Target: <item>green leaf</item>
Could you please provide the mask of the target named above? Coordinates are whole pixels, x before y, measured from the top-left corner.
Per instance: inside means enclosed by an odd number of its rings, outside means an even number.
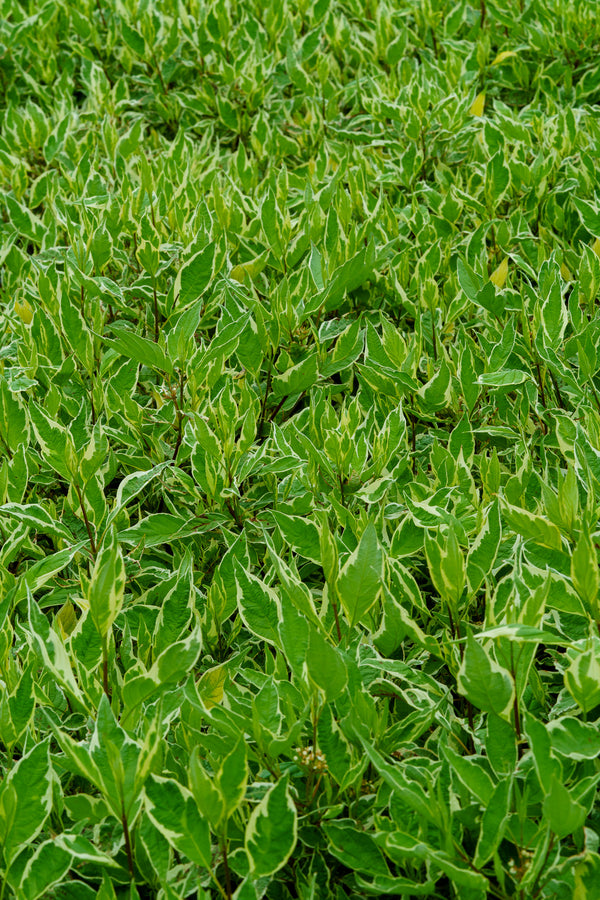
[[[122,689],[123,715],[122,722],[128,721],[133,711],[143,703],[173,687],[190,673],[196,663],[201,651],[202,643],[201,629],[198,625],[185,639],[172,643],[162,651],[146,674],[127,673],[124,679]]]
[[[103,873],[102,881],[100,888],[96,895],[96,900],[117,900],[117,895],[111,879],[107,872]]]
[[[549,790],[544,799],[542,807],[544,818],[551,830],[556,834],[559,839],[572,835],[584,824],[586,817],[586,809],[574,800],[570,791],[559,781],[557,777],[553,775]]]
[[[490,372],[479,375],[477,379],[477,384],[485,387],[496,388],[512,388],[526,381],[531,377],[528,373],[521,370],[511,369],[504,369],[494,372]]]
[[[495,500],[487,509],[483,526],[469,550],[466,563],[466,571],[469,593],[475,594],[488,574],[492,572],[499,548],[502,536],[502,531],[499,501]]]
[[[498,775],[513,773],[517,763],[517,746],[515,732],[511,724],[504,719],[493,713],[488,714],[485,746],[487,755],[493,768]]]
[[[314,684],[324,692],[328,701],[335,700],[345,689],[348,682],[348,674],[347,667],[339,650],[335,647],[318,631],[310,626],[308,648],[306,654],[306,664],[309,677]]]
[[[70,834],[63,832],[55,837],[54,843],[70,854],[80,863],[90,862],[100,866],[105,869],[120,869],[120,863],[107,853],[98,848],[88,839],[80,834]]]
[[[598,557],[595,544],[586,528],[582,528],[571,558],[571,577],[573,585],[586,610],[596,621],[600,621],[600,574],[598,562]]]
[[[22,847],[30,844],[41,831],[52,808],[52,783],[53,779],[49,753],[49,741],[47,738],[23,756],[10,771],[0,787],[0,843],[7,864],[11,862]]]
[[[297,516],[291,516],[278,511],[272,511],[271,516],[275,521],[283,537],[295,552],[319,565],[321,561],[319,532],[315,524],[308,519]]]
[[[504,304],[502,298],[502,294],[498,295],[494,284],[490,279],[482,288],[476,296],[475,303],[485,309],[493,315],[497,317],[501,316],[504,311]]]
[[[281,223],[281,215],[278,209],[275,195],[272,189],[269,188],[265,194],[263,201],[260,208],[260,220],[268,243],[267,245],[278,261],[283,257],[283,247]]]
[[[117,333],[115,338],[105,340],[107,346],[128,358],[134,360],[138,363],[172,375],[174,371],[173,365],[165,351],[159,344],[149,340],[131,331],[120,328]]]
[[[325,285],[323,280],[322,259],[321,255],[315,244],[311,242],[311,252],[309,258],[309,267],[313,280],[318,291],[323,291]]]
[[[560,551],[562,547],[561,535],[558,527],[543,517],[521,508],[505,503],[503,507],[503,511],[510,526],[525,538],[550,549]]]
[[[583,199],[572,194],[571,199],[579,214],[582,222],[587,231],[597,238],[600,238],[600,215],[594,207]]]
[[[33,680],[34,665],[30,665],[23,673],[18,682],[17,686],[9,696],[7,702],[9,717],[9,722],[3,723],[3,743],[8,746],[12,745],[18,741],[22,736],[30,722],[35,709],[35,698]]]
[[[405,858],[425,860],[429,866],[438,868],[442,872],[456,885],[464,888],[472,893],[466,896],[471,896],[477,900],[484,900],[488,893],[489,882],[483,874],[471,870],[466,863],[462,863],[450,858],[448,854],[436,849],[401,832],[392,832],[387,835],[385,845],[389,856],[403,862]]]
[[[233,563],[237,586],[237,600],[238,610],[245,625],[252,634],[274,645],[279,646],[278,624],[281,619],[281,602],[275,591],[265,585],[255,576],[247,572],[235,558]]]
[[[339,336],[333,349],[328,355],[325,363],[321,369],[321,374],[325,377],[330,377],[336,373],[344,371],[358,359],[363,349],[363,334],[361,326],[361,321],[358,319]]]
[[[466,579],[466,574],[464,556],[458,544],[454,528],[450,526],[446,532],[438,531],[435,536],[425,535],[425,549],[427,561],[432,580],[440,596],[456,611],[464,590]]]
[[[528,713],[523,717],[524,730],[530,745],[537,777],[543,792],[548,794],[553,778],[561,778],[562,770],[560,763],[552,753],[550,734],[548,728],[539,720]]]
[[[89,587],[88,598],[91,616],[100,635],[104,639],[110,631],[123,603],[125,584],[125,568],[123,559],[114,529],[111,529],[104,541],[96,559]]]
[[[297,839],[297,816],[296,807],[291,796],[288,777],[283,777],[271,788],[252,813],[245,832],[245,847],[250,863],[250,870],[254,877],[272,875],[283,867],[288,861],[294,850]]]
[[[508,671],[496,663],[470,633],[467,638],[463,660],[457,678],[457,685],[459,692],[465,696],[476,708],[484,712],[494,713],[504,718],[508,718],[511,710],[515,692],[513,679]]]
[[[318,626],[320,622],[311,591],[300,579],[295,568],[285,563],[276,553],[271,539],[265,534],[265,541],[273,567],[280,582],[281,591],[285,600],[282,604],[283,619],[279,627],[285,623],[287,612],[297,610]],[[297,626],[291,621],[286,623],[293,629]],[[289,645],[285,648],[287,653],[289,649]]]
[[[28,413],[33,430],[41,450],[48,462],[57,473],[69,481],[73,477],[75,466],[75,450],[71,439],[67,431],[60,423],[56,421],[40,406],[30,403]]]
[[[249,772],[247,761],[246,741],[241,736],[231,751],[225,756],[217,773],[215,781],[224,803],[224,816],[229,817],[239,807],[245,796]]]
[[[184,307],[201,297],[208,286],[213,276],[216,244],[210,243],[184,263],[179,271],[175,280],[174,289],[179,307]]]
[[[483,760],[478,757],[470,757],[462,756],[449,746],[444,746],[443,754],[451,765],[452,773],[469,792],[478,799],[481,805],[487,807],[493,795],[495,787],[494,782]]]
[[[570,664],[564,673],[564,680],[566,688],[585,714],[600,703],[600,663],[594,647],[575,655]]]
[[[159,831],[175,849],[196,865],[210,869],[212,864],[210,834],[207,821],[199,813],[192,794],[185,788],[172,779],[151,775],[145,785],[148,815]]]
[[[384,858],[383,854],[371,836],[364,831],[359,829],[354,821],[341,819],[336,822],[324,823],[322,829],[328,841],[328,852],[353,871],[372,876],[389,876],[390,872]]]
[[[439,810],[436,809],[435,798],[428,798],[425,792],[418,783],[408,780],[401,771],[385,761],[383,757],[375,750],[370,741],[361,735],[360,739],[365,755],[376,771],[409,809],[415,812],[425,821],[437,827]]]
[[[475,449],[475,442],[469,420],[468,416],[464,415],[451,433],[448,445],[448,449],[457,461],[462,450],[463,458],[468,465],[472,465]]]
[[[33,594],[55,575],[67,566],[76,555],[85,547],[89,546],[87,539],[73,545],[66,550],[60,550],[56,553],[52,553],[32,565],[23,574],[17,586],[16,599],[21,600],[25,599],[28,590]]]
[[[573,868],[575,890],[573,896],[573,900],[599,900],[600,896],[600,855],[589,850],[585,850]]]
[[[342,606],[345,612],[351,627],[361,621],[365,615],[376,602],[381,588],[382,576],[382,553],[377,537],[375,526],[370,521],[364,530],[358,545],[346,561],[337,580],[337,592]]]
[[[486,805],[481,821],[480,832],[473,862],[475,867],[480,868],[486,864],[497,850],[503,838],[510,813],[510,807],[512,783],[512,777],[505,777],[496,785],[493,793]]]
[[[282,397],[302,393],[306,391],[316,383],[318,378],[318,356],[315,351],[300,362],[286,370],[283,374],[275,376],[272,381],[272,389],[274,397]]]
[[[569,319],[566,305],[563,299],[561,289],[560,276],[557,275],[549,289],[541,308],[541,318],[544,340],[547,346],[557,350],[562,343]]]
[[[415,645],[421,647],[433,655],[442,657],[443,653],[439,644],[435,637],[425,632],[397,598],[384,584],[383,589],[383,608],[384,616],[381,627],[374,637],[377,648],[383,655],[383,648],[387,641],[392,641],[394,649],[408,637]]]
[[[194,581],[193,560],[191,552],[187,551],[183,557],[179,566],[175,573],[174,582],[163,598],[153,631],[153,654],[155,658],[170,647],[189,632],[195,608],[196,594],[196,589]]]
[[[22,441],[27,438],[28,429],[25,407],[18,395],[12,392],[4,377],[0,376],[0,447],[4,446],[14,452]]]
[[[119,532],[117,536],[120,543],[137,545],[143,540],[146,547],[152,547],[182,539],[198,533],[203,529],[207,528],[205,520],[199,519],[193,519],[189,517],[173,515],[166,513],[153,513],[141,519],[136,525]],[[208,530],[216,526],[208,524]]]
[[[28,587],[27,590],[29,628],[27,637],[30,644],[39,655],[45,668],[67,692],[72,699],[83,709],[87,708],[84,696],[74,675],[71,660],[63,642],[56,631],[51,628],[47,618],[42,614]]]
[[[502,200],[508,188],[510,181],[510,172],[504,162],[504,154],[502,150],[498,150],[488,163],[486,171],[486,192],[491,203],[497,204]]]
[[[190,759],[188,776],[190,787],[201,815],[208,820],[212,829],[216,831],[225,816],[225,803],[220,791],[215,784],[214,780],[205,770],[200,759],[198,746],[193,749]]]
[[[294,676],[304,681],[304,666],[307,656],[310,633],[307,618],[290,603],[286,602],[282,604],[282,620],[279,625],[279,633],[284,654],[288,664]]]
[[[483,279],[475,273],[473,269],[469,266],[465,260],[459,258],[457,262],[457,273],[460,285],[469,300],[476,302],[477,296],[483,285]]]
[[[402,896],[412,897],[421,896],[428,898],[434,896],[436,879],[429,879],[425,882],[416,882],[410,878],[398,876],[389,877],[375,876],[372,880],[368,881],[357,874],[356,879],[357,885],[369,895],[374,896],[392,895],[393,897]]]
[[[165,468],[171,465],[171,461],[165,461],[145,471],[139,472],[133,472],[126,476],[120,483],[115,496],[114,506],[107,520],[107,526],[113,522],[120,510],[121,510],[142,491],[144,487],[160,474]]]
[[[559,754],[576,760],[595,759],[600,755],[600,733],[595,724],[586,723],[572,716],[565,716],[549,721],[548,730],[553,751]]]
[[[19,895],[24,900],[36,900],[41,897],[48,896],[49,889],[60,884],[70,869],[73,857],[69,851],[60,846],[52,839],[41,844],[27,862],[22,875],[18,889]]]
[[[53,517],[39,504],[34,503],[26,504],[6,503],[0,509],[4,514],[24,523],[35,530],[43,534],[48,534],[58,538],[62,538],[72,543],[73,538],[69,530]]]
[[[121,19],[121,29],[123,38],[128,47],[137,55],[142,58],[145,58],[146,54],[146,46],[144,38],[137,30],[133,28],[125,21]]]
[[[131,738],[116,720],[106,695],[102,694],[100,701],[93,735],[89,745],[89,754],[101,779],[100,788],[115,817],[119,819],[125,814],[129,819],[139,806],[139,795],[143,786],[144,774],[140,763],[146,756],[139,744]],[[156,753],[156,745],[151,752]],[[150,727],[148,733],[153,734]]]
[[[347,786],[347,778],[351,769],[352,759],[349,743],[335,720],[333,713],[333,705],[329,702],[323,706],[318,723],[318,745],[325,757],[328,771],[339,785]]]
[[[424,385],[417,392],[422,401],[423,410],[429,414],[445,409],[450,405],[452,396],[452,386],[450,369],[445,359],[444,359],[435,375]]]

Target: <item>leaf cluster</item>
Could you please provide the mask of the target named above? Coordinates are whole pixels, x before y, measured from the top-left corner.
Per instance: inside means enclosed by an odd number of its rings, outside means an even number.
[[[600,872],[598,812],[600,685],[600,212],[597,168],[600,20],[588,0],[423,0],[260,0],[0,3],[0,899],[353,900],[364,897],[595,898]]]

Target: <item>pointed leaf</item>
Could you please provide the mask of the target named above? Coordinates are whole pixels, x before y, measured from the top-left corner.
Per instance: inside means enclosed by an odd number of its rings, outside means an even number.
[[[288,777],[279,780],[268,792],[252,813],[246,829],[245,846],[250,863],[250,869],[254,877],[272,875],[286,864],[294,850],[297,838],[297,815],[296,808],[291,796]]]

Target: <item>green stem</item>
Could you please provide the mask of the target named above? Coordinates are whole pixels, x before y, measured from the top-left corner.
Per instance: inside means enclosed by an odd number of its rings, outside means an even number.
[[[164,81],[162,73],[159,65],[154,51],[151,51],[151,56],[154,64],[156,68],[157,72],[161,85],[162,90],[165,95],[168,94],[168,90]]]
[[[74,489],[78,497],[79,502],[84,522],[87,532],[91,551],[93,556],[96,557],[97,553],[97,548],[92,529],[85,508],[81,491],[77,483],[73,482]]]
[[[225,895],[227,900],[231,900],[233,895],[232,893],[231,874],[228,859],[227,845],[228,843],[226,833],[223,837],[221,847],[223,855],[223,864],[225,872]]]
[[[342,638],[337,601],[335,595],[335,586],[331,590],[332,597],[331,599],[334,615],[337,637],[338,643],[341,643]]]
[[[554,832],[551,832],[549,844],[545,856],[544,862],[537,877],[532,886],[532,891],[531,895],[533,899],[538,896],[543,886],[537,887],[542,873],[548,861],[551,852],[553,848],[556,836]]]
[[[93,393],[94,389],[94,376],[92,372],[90,375],[90,395],[91,415],[92,425],[96,425],[97,418],[94,401],[94,397]]]
[[[494,266],[497,259],[497,243],[496,232],[494,222],[493,220],[490,225],[490,234],[492,246],[492,250],[494,258],[494,263],[490,264]],[[488,272],[491,265],[488,263]]]
[[[436,60],[439,56],[438,45],[436,36],[435,31],[435,30],[432,25],[430,28],[431,32],[432,42],[434,53]]]
[[[455,640],[457,636],[454,620],[452,613],[451,607],[449,603],[447,603],[448,614],[451,633],[453,640]]]
[[[213,872],[211,872],[212,878],[214,882],[221,897],[225,900],[230,900],[231,895],[228,896],[225,890],[217,878],[216,874]]]
[[[159,324],[158,301],[157,297],[156,282],[153,278],[153,296],[154,318],[154,342],[158,343],[159,337]]]
[[[416,474],[417,467],[416,452],[416,429],[415,418],[413,414],[409,412],[409,417],[411,425],[411,439],[412,461],[412,468],[413,474]]]
[[[545,393],[540,365],[538,360],[536,358],[535,363],[537,373],[540,392],[540,396],[542,404],[546,409],[547,407]]]
[[[469,736],[470,750],[471,754],[475,752],[474,735],[474,723],[473,706],[469,700],[467,700],[467,715],[469,726],[470,732]]]
[[[591,377],[589,381],[593,396],[595,401],[599,411],[600,411],[600,398],[599,398],[592,380],[592,378]]]
[[[320,785],[322,781],[323,777],[322,772],[318,778],[314,786],[313,790],[309,799],[308,804],[310,806],[314,800],[317,794]]]
[[[257,432],[260,436],[265,421],[268,398],[271,389],[273,357],[273,353],[271,353],[269,360],[269,366],[265,388],[265,393],[262,402],[261,411],[257,428]]]
[[[8,872],[9,872],[12,864],[12,860],[8,865],[4,873],[4,877],[2,878],[2,882],[0,890],[0,900],[4,900],[5,892],[6,889]]]
[[[281,409],[285,402],[288,398],[289,397],[285,396],[284,397],[271,413],[269,416],[269,420],[272,421],[274,420],[277,414]]]
[[[9,446],[2,433],[1,431],[0,433],[0,441],[3,445],[6,451],[9,460],[12,460],[12,453]]]
[[[96,6],[105,29],[107,28],[107,23],[100,2],[100,0],[96,0]]]
[[[242,516],[237,502],[237,498],[234,498],[234,502],[227,497],[225,504],[236,525],[241,529],[243,528],[244,524],[244,520]]]
[[[435,318],[435,314],[433,308],[431,311],[432,335],[433,351],[434,361],[437,361],[438,357],[437,340],[436,333]]]
[[[174,449],[173,459],[176,463],[178,453],[182,442],[183,434],[183,414],[182,410],[184,401],[184,374],[183,369],[180,370],[179,393],[179,404],[175,399],[175,404],[177,415],[176,423],[177,433],[177,437]]]
[[[557,380],[554,374],[551,369],[548,369],[554,388],[558,404],[561,409],[565,410],[566,408]]]
[[[517,740],[520,743],[522,736],[521,729],[519,705],[516,678],[516,667],[514,661],[514,646],[511,641],[511,675],[515,684],[515,693],[513,703],[513,711],[515,723],[515,729]]]
[[[125,846],[128,862],[128,867],[131,879],[134,880],[134,865],[131,841],[127,818],[124,808],[122,811],[122,818],[121,820],[124,833]]]
[[[427,151],[426,142],[425,129],[421,129],[420,134],[420,140],[423,159],[421,165],[421,173],[424,178],[427,158]]]
[[[111,696],[108,677],[108,637],[106,634],[102,640],[102,668],[103,690],[108,699],[110,700]]]

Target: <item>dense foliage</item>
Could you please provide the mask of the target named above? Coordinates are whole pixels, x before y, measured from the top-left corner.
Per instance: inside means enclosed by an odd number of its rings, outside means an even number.
[[[599,185],[600,15],[590,0],[206,0],[0,0],[0,680],[0,900],[152,898],[349,900],[371,896],[450,898],[595,898],[599,897],[600,609],[600,226]]]

